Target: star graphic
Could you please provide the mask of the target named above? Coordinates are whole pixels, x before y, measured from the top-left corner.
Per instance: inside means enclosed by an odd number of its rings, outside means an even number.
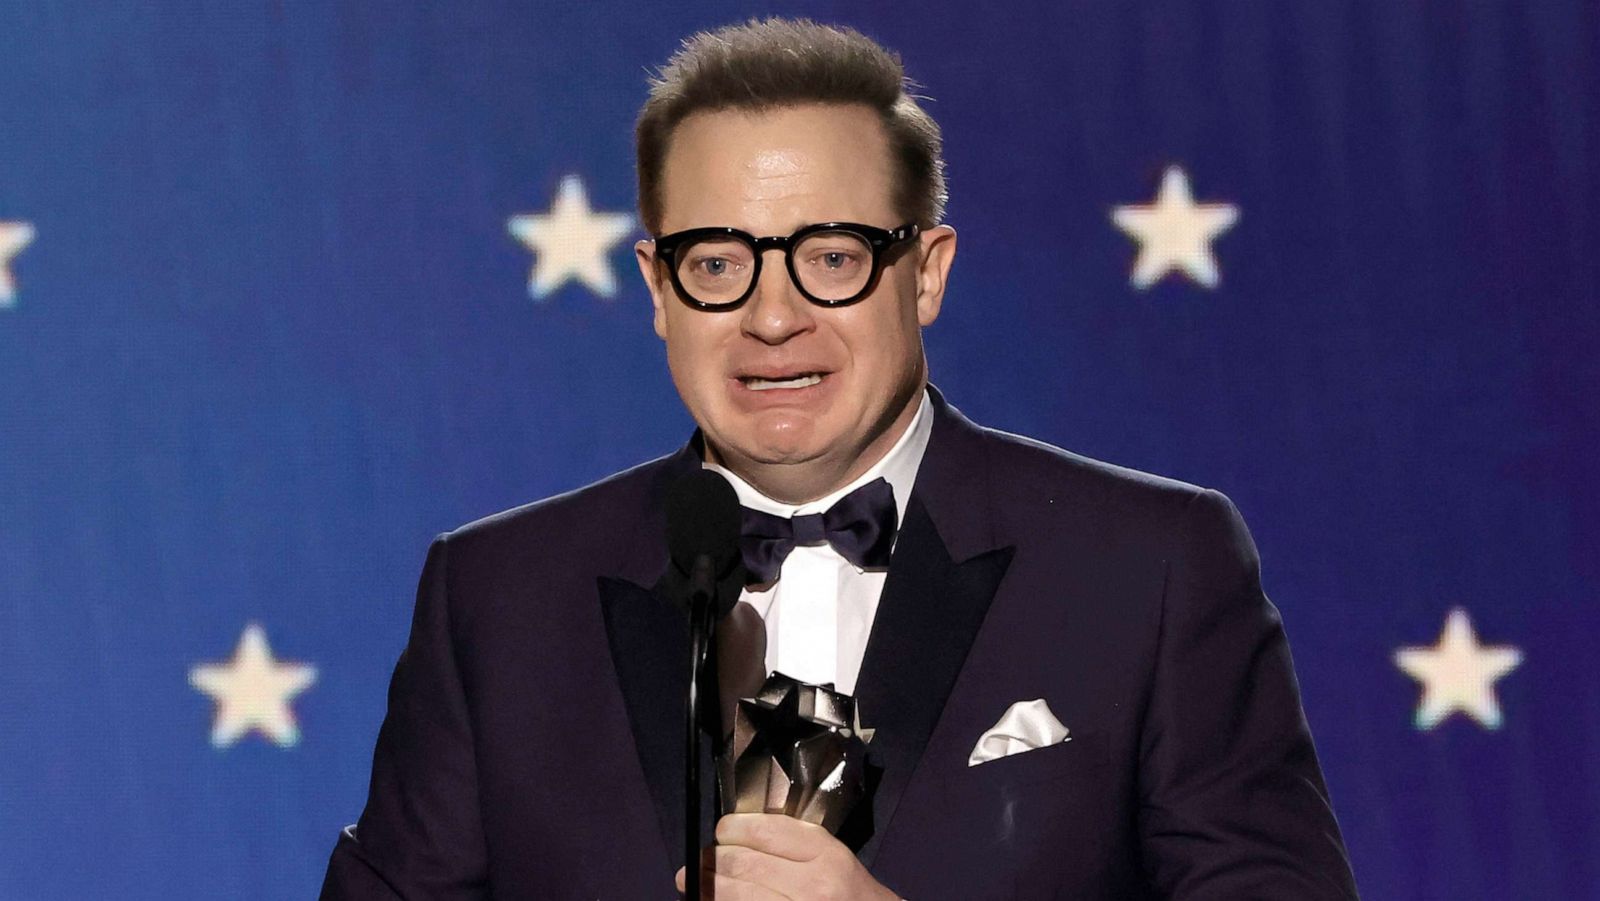
[[[279,663],[273,659],[264,630],[259,624],[251,623],[245,627],[232,660],[226,663],[202,664],[192,668],[189,675],[190,685],[215,699],[218,707],[210,741],[217,748],[228,748],[249,731],[256,730],[282,747],[291,747],[299,741],[299,731],[288,702],[316,680],[316,667],[295,663]]]
[[[1111,218],[1116,226],[1139,242],[1140,248],[1131,278],[1132,286],[1141,289],[1149,288],[1171,271],[1180,270],[1201,286],[1214,289],[1219,281],[1217,262],[1210,243],[1236,223],[1240,211],[1235,205],[1216,203],[1195,204],[1186,172],[1178,166],[1171,166],[1165,172],[1158,196],[1153,204],[1117,206]]]
[[[29,245],[35,239],[36,231],[30,223],[13,221],[0,221],[0,308],[14,307],[16,296],[16,286],[9,269],[11,259]]]
[[[1466,713],[1490,730],[1502,726],[1502,713],[1494,692],[1494,683],[1522,663],[1522,652],[1515,647],[1479,645],[1466,610],[1457,607],[1449,612],[1439,641],[1435,646],[1407,647],[1396,650],[1394,659],[1398,667],[1423,684],[1423,696],[1414,718],[1418,730],[1429,730],[1456,711]]]
[[[606,256],[612,248],[635,228],[632,214],[593,212],[582,181],[578,175],[567,175],[561,180],[557,195],[548,214],[524,214],[511,216],[507,230],[536,255],[529,282],[529,291],[534,300],[543,300],[568,281],[575,278],[599,296],[609,298],[616,294],[616,278]]]

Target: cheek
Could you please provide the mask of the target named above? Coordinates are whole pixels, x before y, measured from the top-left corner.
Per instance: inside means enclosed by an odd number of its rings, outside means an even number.
[[[863,310],[867,315],[841,329],[855,364],[881,378],[899,373],[911,367],[920,348],[920,331],[913,306],[904,302],[896,306],[887,303],[875,309]]]
[[[666,318],[668,335],[666,341],[669,367],[680,386],[689,390],[704,389],[709,381],[720,380],[723,360],[718,348],[722,340],[722,334],[726,329],[723,323],[706,314],[684,308],[680,311],[667,311]]]

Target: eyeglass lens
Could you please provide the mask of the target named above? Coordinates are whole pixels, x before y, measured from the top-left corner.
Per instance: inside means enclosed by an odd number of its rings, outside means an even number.
[[[794,275],[800,287],[813,298],[824,301],[843,301],[860,294],[872,278],[873,252],[865,238],[848,231],[824,231],[808,235],[791,248]],[[745,295],[756,269],[754,247],[737,237],[719,235],[700,239],[685,245],[677,252],[677,275],[682,287],[694,300],[707,304],[732,303]]]

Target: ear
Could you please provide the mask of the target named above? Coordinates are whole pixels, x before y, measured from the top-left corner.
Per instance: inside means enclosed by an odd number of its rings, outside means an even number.
[[[637,263],[651,297],[654,329],[660,338],[664,340],[667,336],[667,321],[663,293],[665,288],[660,277],[660,268],[656,264],[653,240],[639,240],[634,246]]]
[[[918,291],[916,305],[919,323],[923,328],[931,325],[939,315],[950,269],[954,259],[957,241],[956,231],[950,225],[940,225],[923,232],[919,238],[919,248]]]

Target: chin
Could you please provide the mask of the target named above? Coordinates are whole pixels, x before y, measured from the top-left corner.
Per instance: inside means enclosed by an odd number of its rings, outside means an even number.
[[[812,443],[793,440],[760,440],[733,445],[737,452],[759,464],[777,465],[803,463],[821,455],[822,449],[815,447]]]
[[[792,464],[805,462],[819,457],[827,450],[826,442],[822,441],[814,424],[807,422],[802,423],[784,416],[785,421],[754,423],[749,427],[735,431],[732,436],[735,440],[725,442],[722,446],[759,464]]]

